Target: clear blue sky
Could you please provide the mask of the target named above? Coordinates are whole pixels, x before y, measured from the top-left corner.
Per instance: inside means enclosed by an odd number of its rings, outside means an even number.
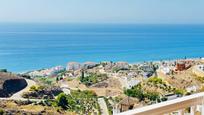
[[[60,23],[66,22],[73,23],[71,22],[78,23],[204,23],[204,0],[0,0],[0,22],[62,22]]]

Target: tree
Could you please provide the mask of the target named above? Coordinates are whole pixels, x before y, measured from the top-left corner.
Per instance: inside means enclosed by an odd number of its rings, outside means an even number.
[[[57,105],[66,110],[67,108],[68,110],[68,101],[67,96],[63,93],[62,93],[58,95],[57,100]]]
[[[86,90],[84,91],[76,90],[71,91],[71,94],[67,95],[66,95],[63,93],[59,94],[57,98],[52,104],[54,107],[59,107],[65,110],[72,111],[76,112],[78,114],[82,114],[86,113],[89,114],[94,112],[96,108],[97,104],[97,96],[95,92]]]
[[[82,83],[84,80],[84,76],[85,78],[84,74],[84,70],[82,69],[80,80]]]
[[[56,76],[56,82],[60,81],[59,80],[58,76],[57,78]]]
[[[141,88],[141,85],[137,85],[135,86],[131,89],[127,89],[125,92],[125,94],[131,97],[135,97],[139,99],[140,101],[144,100],[145,96]]]

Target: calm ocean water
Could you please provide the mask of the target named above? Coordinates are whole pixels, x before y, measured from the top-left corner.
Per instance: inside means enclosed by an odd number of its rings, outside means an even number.
[[[97,62],[102,61],[124,61],[133,62],[155,60],[172,59],[188,57],[204,57],[204,25],[122,25],[124,24],[116,25],[110,25],[106,24],[102,25],[98,24],[0,24],[0,68],[6,68],[11,71],[19,72],[50,67],[58,65],[66,65],[67,62],[72,61],[84,62],[87,61],[93,61]]]

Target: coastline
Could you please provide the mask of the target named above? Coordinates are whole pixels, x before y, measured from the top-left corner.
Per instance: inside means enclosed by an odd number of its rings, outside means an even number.
[[[152,62],[153,63],[168,62],[173,62],[183,60],[196,60],[194,61],[199,60],[204,58],[202,57],[197,58],[199,57],[195,58],[181,58],[175,59],[169,60],[171,59],[167,60],[155,60],[153,61],[149,60],[145,61],[131,62],[127,62],[129,65],[134,65],[148,63]],[[24,70],[26,71],[16,72],[14,73],[21,74],[22,74],[34,71],[40,71],[41,70],[50,68],[58,66],[62,66],[66,68],[67,65],[66,64],[73,61],[68,61],[67,63],[63,65],[58,65],[50,67],[36,69],[32,70],[26,70],[28,71]],[[99,62],[95,62],[95,63],[108,62],[114,62],[112,61],[103,61]],[[115,61],[118,62],[125,62],[127,61]],[[88,62],[94,62],[92,61],[85,61]],[[82,63],[78,62],[81,64],[84,64]]]

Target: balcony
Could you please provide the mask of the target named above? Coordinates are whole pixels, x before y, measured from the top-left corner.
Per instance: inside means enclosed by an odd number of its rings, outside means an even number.
[[[168,101],[144,107],[132,110],[117,114],[118,115],[173,115],[196,115],[196,113],[200,115],[204,115],[204,93],[197,93],[192,95],[183,97]],[[186,108],[190,108],[188,112],[185,111]]]

